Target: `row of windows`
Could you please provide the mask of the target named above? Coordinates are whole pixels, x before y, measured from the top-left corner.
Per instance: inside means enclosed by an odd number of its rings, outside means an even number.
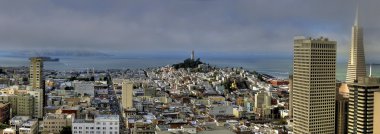
[[[85,129],[89,129],[93,130],[95,128],[93,127],[85,127]],[[109,127],[109,129],[112,129],[110,130],[114,129],[118,129],[118,127]],[[74,127],[74,129],[82,129],[82,127]],[[101,127],[96,127],[97,130],[100,130],[101,128]],[[101,129],[106,129],[106,127],[102,127],[103,128]],[[117,125],[117,123],[114,124]]]
[[[103,131],[104,132],[96,131],[97,132],[91,131],[85,131],[85,134],[96,134],[94,133],[99,134],[118,134],[118,132],[116,131],[113,132],[111,131],[107,133]],[[74,134],[79,134],[77,133],[82,134],[82,131],[74,131],[73,130]]]

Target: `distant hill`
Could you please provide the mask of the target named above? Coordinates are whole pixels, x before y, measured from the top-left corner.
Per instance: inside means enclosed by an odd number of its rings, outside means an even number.
[[[177,69],[182,68],[197,68],[198,66],[199,65],[204,63],[202,62],[201,62],[199,58],[197,60],[193,60],[189,58],[185,60],[184,59],[183,63],[173,64],[173,67]]]

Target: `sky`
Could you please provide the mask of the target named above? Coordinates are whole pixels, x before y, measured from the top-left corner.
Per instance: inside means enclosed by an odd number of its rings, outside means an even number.
[[[65,51],[62,53],[71,52],[101,53],[106,55],[145,54],[169,54],[188,53],[192,50],[203,54],[220,55],[266,56],[291,57],[292,53],[294,36],[327,37],[338,42],[338,58],[346,61],[350,45],[351,27],[354,22],[356,8],[359,4],[360,24],[364,29],[365,47],[367,61],[374,62],[380,62],[379,57],[380,49],[379,44],[380,38],[380,15],[379,0],[362,0],[358,2],[354,0],[249,0],[106,0],[35,0],[31,1],[13,0],[1,0],[0,5],[0,55],[9,52],[34,53],[47,52],[51,53]]]

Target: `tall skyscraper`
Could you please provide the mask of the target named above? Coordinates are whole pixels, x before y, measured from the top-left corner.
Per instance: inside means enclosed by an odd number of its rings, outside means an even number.
[[[373,127],[374,105],[374,92],[379,91],[380,91],[380,78],[364,77],[359,77],[358,81],[357,83],[353,83],[348,85],[350,91],[349,92],[349,103],[348,126],[348,133],[361,133],[372,134],[373,132]]]
[[[296,37],[294,41],[294,50],[293,73],[293,107],[294,133],[298,134],[309,133],[335,134],[335,111],[336,79],[336,75],[335,71],[336,67],[336,41],[331,41],[323,37],[316,39],[301,37],[303,38]]]
[[[33,89],[44,89],[44,85],[43,70],[43,58],[39,57],[33,57],[31,58],[30,59],[30,74],[29,76],[30,80],[29,80],[31,85]]]
[[[122,105],[124,109],[128,109],[133,108],[133,83],[129,81],[123,81],[122,86]]]
[[[347,68],[346,83],[352,83],[360,77],[365,77],[366,75],[365,56],[363,42],[363,32],[362,27],[359,26],[359,15],[358,10],[357,8],[355,22],[353,27],[352,28],[351,43],[351,47],[349,59]]]

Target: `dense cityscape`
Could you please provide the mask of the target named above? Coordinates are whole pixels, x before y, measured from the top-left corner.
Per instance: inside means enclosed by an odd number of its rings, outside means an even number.
[[[309,37],[297,36],[292,39],[293,56],[292,72],[287,79],[277,77],[263,72],[248,70],[242,67],[221,67],[210,64],[197,57],[197,51],[189,50],[189,57],[182,62],[158,67],[131,69],[101,69],[89,68],[78,70],[66,71],[44,68],[47,62],[60,62],[59,58],[44,56],[34,56],[29,58],[29,66],[0,67],[0,134],[178,134],[315,134],[380,134],[380,78],[372,76],[372,65],[366,69],[363,29],[360,23],[359,9],[356,9],[356,16],[352,27],[347,66],[346,81],[338,81],[336,76],[337,52],[337,41],[328,37]]]

